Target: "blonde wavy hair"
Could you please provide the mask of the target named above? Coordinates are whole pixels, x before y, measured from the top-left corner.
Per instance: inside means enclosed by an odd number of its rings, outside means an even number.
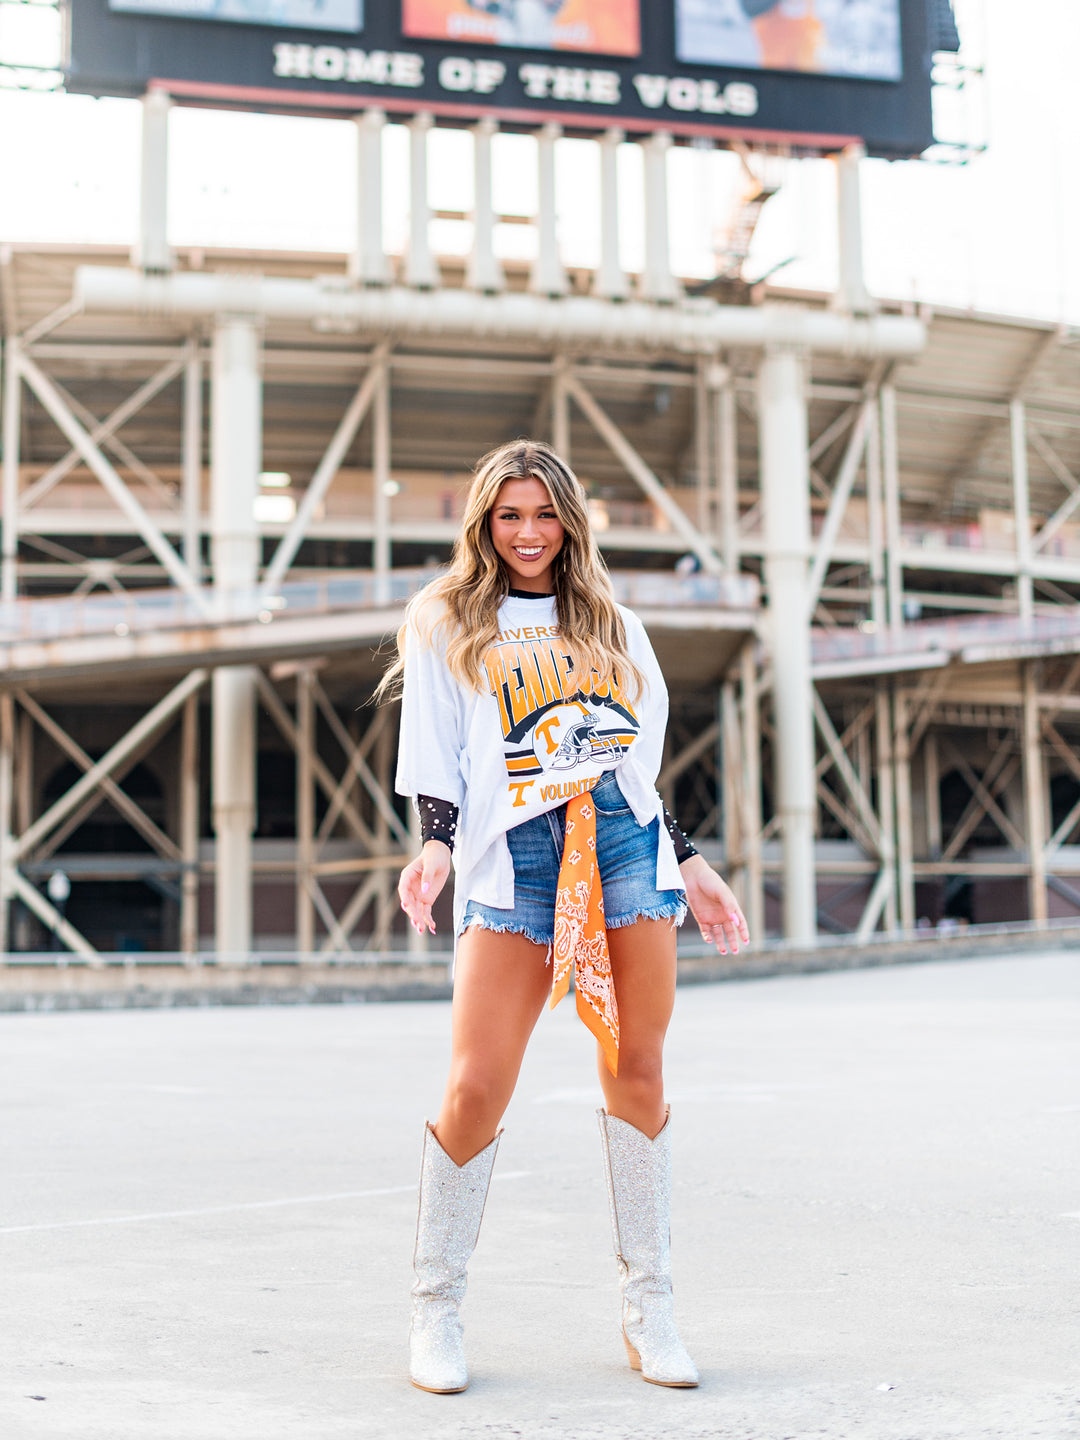
[[[498,611],[510,588],[509,574],[491,539],[489,516],[506,481],[535,479],[545,486],[564,532],[563,544],[552,565],[558,631],[574,667],[567,681],[567,694],[573,694],[593,672],[601,683],[615,677],[630,701],[638,699],[644,686],[644,675],[628,654],[624,624],[615,603],[611,582],[591,529],[585,491],[567,464],[546,443],[517,439],[490,452],[478,464],[467,499],[464,519],[448,572],[430,583],[409,602],[405,620],[397,638],[397,656],[374,693],[376,702],[398,693],[403,672],[406,635],[412,627],[424,643],[433,645],[436,631],[444,632],[447,665],[455,679],[465,688],[483,691],[488,687],[483,661],[498,632]]]

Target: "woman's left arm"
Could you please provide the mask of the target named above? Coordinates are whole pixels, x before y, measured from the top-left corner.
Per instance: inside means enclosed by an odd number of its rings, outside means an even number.
[[[680,864],[687,900],[705,943],[716,945],[720,953],[738,953],[741,941],[744,945],[750,940],[747,925],[740,907],[731,889],[700,854],[694,854]]]

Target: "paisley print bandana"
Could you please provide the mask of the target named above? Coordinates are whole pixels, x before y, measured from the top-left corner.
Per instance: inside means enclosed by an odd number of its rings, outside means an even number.
[[[564,849],[557,883],[553,953],[553,980],[550,1007],[554,1008],[568,991],[570,973],[573,968],[578,1016],[601,1044],[608,1069],[616,1076],[618,1067],[619,1019],[606,933],[601,880],[597,862],[595,809],[587,792],[567,803]]]

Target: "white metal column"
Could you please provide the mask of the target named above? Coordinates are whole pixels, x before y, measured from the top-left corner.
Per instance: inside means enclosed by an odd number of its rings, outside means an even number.
[[[431,213],[428,185],[428,134],[434,124],[433,116],[427,111],[418,113],[409,123],[410,143],[410,216],[405,278],[408,285],[422,289],[434,288],[439,282],[439,269],[430,245],[430,225]]]
[[[180,746],[181,765],[180,784],[180,845],[184,867],[180,883],[181,889],[179,949],[190,960],[196,960],[199,947],[199,699],[198,694],[192,694],[185,702],[183,715]]]
[[[1046,837],[1047,801],[1046,777],[1041,748],[1041,734],[1038,704],[1038,661],[1022,661],[1022,765],[1026,830],[1029,865],[1029,918],[1037,926],[1044,926],[1048,918]]]
[[[903,569],[900,547],[902,541],[896,396],[895,388],[890,384],[881,386],[880,405],[884,527],[886,552],[885,563],[885,578],[888,607],[888,620],[890,631],[896,633],[903,627]]]
[[[202,361],[196,343],[185,365],[184,380],[182,459],[183,559],[196,581],[201,581],[202,569],[201,545],[203,432],[202,396],[203,374]]]
[[[357,135],[357,200],[355,248],[349,258],[349,277],[357,284],[387,285],[391,278],[389,261],[383,246],[382,159],[382,139],[386,118],[384,112],[372,107],[355,119]]]
[[[12,843],[14,788],[15,717],[14,700],[10,693],[0,694],[0,954],[7,953],[10,947],[10,903],[12,888],[9,876],[12,868]]]
[[[391,514],[391,426],[390,403],[391,369],[388,357],[376,361],[380,372],[373,402],[373,453],[372,468],[373,492],[373,548],[372,561],[376,603],[387,604],[390,598],[391,542],[390,536]]]
[[[807,399],[803,354],[791,347],[768,347],[761,363],[758,384],[762,497],[765,540],[765,573],[772,655],[776,737],[775,790],[783,853],[783,920],[785,937],[797,943],[812,943],[816,933],[816,885],[814,865],[815,761],[808,598],[811,545],[809,486]]]
[[[1033,617],[1032,548],[1029,496],[1029,483],[1026,430],[1026,412],[1023,400],[1015,399],[1010,402],[1010,428],[1017,570],[1017,596],[1020,619],[1028,623]]]
[[[139,234],[132,258],[135,265],[149,272],[165,272],[172,268],[172,257],[168,241],[168,133],[171,104],[168,94],[160,90],[150,90],[143,96],[141,148],[139,224]]]
[[[258,328],[251,316],[219,316],[213,336],[211,459],[211,524],[214,583],[222,613],[245,594],[253,596],[257,578],[258,538],[254,509],[261,463],[261,390]],[[216,837],[215,912],[216,947],[219,954],[237,956],[250,952],[252,944],[252,835],[255,824],[255,667],[222,667],[213,673],[212,770],[213,823]]]
[[[530,288],[533,292],[553,296],[563,296],[568,290],[567,276],[559,255],[557,228],[556,186],[555,171],[556,143],[562,134],[562,127],[554,123],[543,126],[536,134],[538,177],[538,203],[537,220],[538,250],[530,281]]]
[[[21,382],[19,363],[19,344],[15,337],[9,336],[4,345],[3,404],[3,456],[0,480],[0,514],[2,518],[2,553],[0,557],[0,600],[13,601],[17,594],[18,537],[19,533],[19,481]]]
[[[863,251],[861,218],[860,163],[865,156],[865,148],[860,141],[847,146],[836,156],[839,271],[835,302],[838,308],[854,314],[870,314],[874,308],[874,303],[865,285],[863,266]]]
[[[499,127],[493,119],[485,118],[472,128],[474,140],[474,164],[473,243],[468,262],[466,284],[471,289],[486,292],[502,291],[505,284],[503,272],[494,252],[494,234],[495,218],[492,193],[492,140]]]
[[[599,142],[600,159],[601,241],[600,263],[594,277],[593,293],[606,299],[621,300],[628,298],[630,291],[629,281],[621,263],[618,188],[618,150],[625,137],[624,132],[616,128],[606,131]]]
[[[679,295],[679,286],[671,270],[670,252],[667,156],[673,141],[668,131],[653,133],[642,145],[645,165],[645,265],[641,286],[642,297],[648,300],[667,303],[675,302]]]
[[[718,538],[725,572],[738,574],[740,563],[739,511],[738,502],[738,439],[736,398],[733,375],[727,366],[714,366],[710,372],[709,383],[715,394],[715,445],[718,488]]]

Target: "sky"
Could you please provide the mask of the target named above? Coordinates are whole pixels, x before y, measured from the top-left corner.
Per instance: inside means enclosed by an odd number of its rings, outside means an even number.
[[[872,293],[888,298],[1080,324],[1080,188],[1075,181],[1080,144],[1080,107],[1074,73],[1080,48],[1080,0],[955,0],[966,60],[979,70],[959,93],[942,88],[936,100],[938,134],[977,148],[962,165],[947,147],[926,161],[862,163],[866,281]],[[176,109],[171,117],[170,238],[173,244],[339,252],[349,248],[355,194],[354,131],[349,122]],[[140,107],[133,101],[0,90],[0,240],[132,243],[136,226]],[[775,269],[778,284],[827,291],[836,283],[835,171],[829,160],[773,160],[768,172],[782,187],[764,210],[744,272],[751,280]],[[733,154],[680,148],[670,153],[673,263],[687,277],[715,274],[714,235],[727,217],[742,172]],[[560,244],[566,263],[591,265],[598,255],[597,152],[589,141],[562,140],[557,158]],[[495,151],[495,204],[500,213],[528,215],[535,205],[535,176],[530,137],[498,136]],[[448,129],[432,135],[432,206],[462,212],[471,204],[470,138]],[[45,6],[0,2],[0,59],[50,61],[54,21]],[[394,124],[385,136],[385,237],[389,250],[399,249],[407,232],[407,136]],[[642,261],[642,163],[636,145],[620,153],[623,261],[633,271]],[[527,225],[500,226],[496,244],[503,256],[529,258],[535,235]],[[437,252],[465,253],[470,235],[466,223],[439,220],[432,238]]]

